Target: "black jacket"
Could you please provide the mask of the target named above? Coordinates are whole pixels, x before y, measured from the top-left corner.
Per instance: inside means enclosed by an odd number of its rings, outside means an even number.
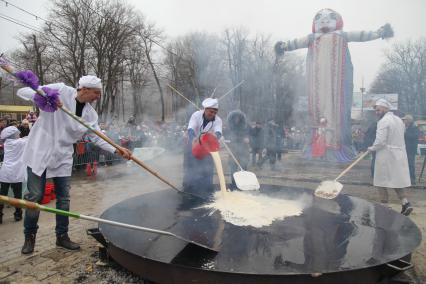
[[[420,136],[421,136],[421,132],[417,126],[413,123],[408,127],[406,128],[405,135],[404,135],[406,147],[407,155],[415,155],[417,151],[417,148]]]

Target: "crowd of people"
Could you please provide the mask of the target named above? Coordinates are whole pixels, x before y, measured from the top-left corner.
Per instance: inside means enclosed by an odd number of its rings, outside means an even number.
[[[44,115],[45,111],[40,112],[42,119],[37,119],[37,115],[31,111],[21,123],[6,116],[0,119],[0,132],[1,146],[4,151],[3,165],[0,170],[1,194],[7,196],[10,186],[16,198],[22,199],[22,183],[26,180],[28,192],[24,197],[28,201],[41,202],[47,177],[53,180],[58,199],[57,208],[63,210],[69,210],[69,199],[70,179],[78,143],[91,144],[107,153],[129,159],[133,149],[148,146],[160,146],[171,150],[182,149],[184,156],[184,171],[183,186],[184,190],[199,195],[202,188],[208,196],[213,192],[213,165],[210,155],[202,159],[194,157],[193,146],[201,142],[200,136],[210,133],[219,140],[227,144],[241,165],[237,165],[231,157],[228,162],[231,173],[238,171],[240,166],[245,171],[250,165],[261,169],[266,161],[272,170],[277,170],[276,164],[287,150],[301,150],[309,139],[306,134],[308,131],[294,127],[286,128],[271,119],[265,122],[249,122],[246,114],[239,110],[230,111],[223,124],[217,113],[219,107],[217,99],[208,98],[203,103],[203,108],[192,115],[188,125],[184,126],[173,123],[137,123],[132,116],[125,125],[98,123],[98,116],[89,103],[100,98],[101,81],[94,76],[83,76],[80,81],[78,90],[58,83],[54,87],[59,90],[60,100],[58,107],[64,105],[70,109],[75,109],[75,114],[116,142],[119,146],[113,147],[95,135],[88,133],[87,129],[75,123],[62,112],[55,112],[49,116]],[[369,151],[373,153],[372,174],[382,202],[388,203],[388,189],[395,189],[402,203],[402,214],[409,215],[413,209],[407,198],[407,188],[415,183],[415,157],[417,150],[417,144],[421,133],[415,124],[412,116],[406,115],[402,119],[392,113],[390,104],[384,100],[378,100],[375,107],[379,120],[375,122],[364,132],[359,129],[354,131],[353,143],[358,151]],[[24,255],[33,252],[38,228],[38,211],[26,210],[24,226],[25,243],[21,250]],[[57,237],[57,245],[72,250],[79,249],[79,245],[71,241],[68,235],[68,217],[58,216],[55,230]],[[18,95],[24,98],[33,99],[34,92],[27,88],[19,89]],[[14,219],[19,222],[23,217],[22,209],[17,208],[14,214]],[[0,223],[2,223],[3,205],[0,205]]]

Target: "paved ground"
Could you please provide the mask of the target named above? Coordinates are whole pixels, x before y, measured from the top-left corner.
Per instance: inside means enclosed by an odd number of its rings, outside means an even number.
[[[98,258],[98,243],[85,234],[86,229],[96,227],[96,224],[81,220],[71,220],[70,227],[70,237],[82,244],[82,250],[78,252],[69,252],[55,247],[54,224],[54,216],[47,213],[42,213],[39,224],[40,228],[38,233],[35,253],[30,256],[21,256],[20,250],[23,243],[22,222],[17,223],[13,221],[13,208],[5,209],[4,224],[0,226],[0,246],[2,250],[0,257],[0,283],[20,283],[24,282],[47,283],[137,283],[144,282],[139,278],[112,264],[105,264]],[[162,183],[135,166],[121,165],[100,168],[96,179],[84,176],[84,172],[76,173],[73,177],[72,183],[71,202],[72,210],[88,215],[98,216],[108,207],[127,198],[152,191],[166,189]],[[299,153],[290,153],[285,156],[284,160],[278,163],[278,171],[271,171],[266,163],[261,170],[253,168],[263,184],[293,185],[308,188],[315,189],[319,181],[335,177],[344,167],[321,162],[309,163],[302,161],[299,157]],[[364,160],[343,179],[344,187],[343,192],[372,201],[378,201],[374,188],[370,185],[369,168],[370,161]],[[181,184],[181,172],[180,168],[182,160],[180,156],[163,156],[154,161],[149,163],[156,170],[177,185]],[[421,183],[411,190],[411,199],[415,209],[411,217],[426,236],[426,183]],[[416,269],[411,273],[414,283],[426,283],[426,246],[424,240],[421,245],[413,254],[413,261]],[[400,206],[394,193],[391,197],[391,206],[396,210],[400,210]],[[419,160],[417,167],[422,166]]]

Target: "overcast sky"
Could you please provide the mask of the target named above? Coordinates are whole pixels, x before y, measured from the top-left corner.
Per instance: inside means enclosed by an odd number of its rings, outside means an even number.
[[[426,0],[295,0],[291,1],[279,0],[131,0],[127,2],[134,6],[144,14],[149,21],[154,23],[169,36],[176,36],[195,31],[204,31],[220,34],[226,27],[246,27],[252,34],[261,33],[271,35],[273,40],[284,40],[307,35],[311,31],[312,19],[317,11],[323,8],[332,8],[341,14],[344,19],[344,31],[363,30],[375,30],[386,23],[390,23],[395,31],[395,38],[388,40],[379,40],[361,43],[350,43],[350,49],[354,66],[354,90],[358,91],[363,78],[367,88],[372,81],[383,60],[383,50],[387,49],[396,41],[426,37]],[[0,18],[0,52],[12,51],[17,46],[16,35],[21,32],[32,32],[27,29]],[[6,1],[46,18],[46,12],[50,2],[46,0],[8,0]],[[35,26],[40,26],[43,22],[0,1],[0,15],[6,15]],[[300,50],[299,54],[306,55],[306,50]]]

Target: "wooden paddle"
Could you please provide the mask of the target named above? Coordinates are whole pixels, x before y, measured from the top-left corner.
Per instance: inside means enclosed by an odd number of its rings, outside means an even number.
[[[338,196],[338,195],[341,191],[343,187],[343,185],[337,180],[339,179],[349,171],[354,166],[366,156],[370,153],[370,151],[366,151],[363,153],[353,162],[343,171],[333,180],[330,180],[322,181],[315,191],[315,195],[322,198],[328,199],[332,199]]]

